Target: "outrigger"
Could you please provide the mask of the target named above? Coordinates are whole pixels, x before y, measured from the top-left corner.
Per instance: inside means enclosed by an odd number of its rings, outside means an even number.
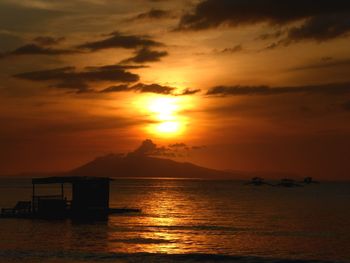
[[[142,210],[135,208],[109,208],[109,191],[111,179],[106,177],[85,177],[73,176],[71,177],[58,177],[36,178],[32,179],[32,201],[19,201],[14,208],[2,208],[0,217],[5,218],[33,218],[56,219],[63,219],[68,218],[82,220],[99,219],[106,220],[109,214],[122,213],[138,213]],[[60,184],[60,193],[55,195],[38,195],[36,191],[37,186],[47,184]],[[70,184],[72,189],[71,200],[68,200],[64,192],[64,184]]]

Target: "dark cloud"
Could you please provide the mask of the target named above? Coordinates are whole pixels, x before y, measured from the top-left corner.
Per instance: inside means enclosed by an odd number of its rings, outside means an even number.
[[[157,149],[157,145],[151,140],[149,139],[147,139],[143,141],[139,147],[132,152],[132,154],[137,155],[142,155],[140,156],[148,155],[153,152]]]
[[[69,54],[77,52],[77,51],[72,50],[58,49],[49,48],[40,46],[36,44],[27,44],[25,45],[20,47],[9,53],[7,54],[10,55],[52,55]]]
[[[270,45],[270,49],[275,46],[287,45],[293,42],[305,40],[324,41],[334,38],[348,36],[350,29],[350,2],[341,0],[330,1],[328,0],[319,0],[316,5],[313,1],[295,1],[289,0],[285,1],[273,0],[254,0],[250,1],[238,0],[206,0],[199,3],[192,12],[184,14],[178,26],[177,30],[200,30],[218,27],[224,25],[236,27],[242,25],[249,25],[259,23],[266,23],[276,26],[285,26],[292,22],[298,21],[302,21],[301,25],[261,35],[259,39],[277,38],[286,35],[282,42],[276,43]]]
[[[166,95],[181,96],[189,95],[193,95],[199,92],[200,90],[185,89],[183,92],[179,93],[175,93],[176,89],[177,88],[155,84],[147,84],[139,83],[131,86],[125,85],[123,85],[111,86],[107,88],[100,91],[102,93],[126,92],[130,92],[149,93],[153,93]]]
[[[171,12],[167,10],[157,9],[152,9],[146,12],[142,13],[141,13],[134,18],[136,19],[162,19],[171,17]]]
[[[160,61],[161,58],[168,55],[168,52],[164,51],[159,51],[151,50],[148,48],[143,48],[139,50],[138,49],[135,53],[137,54],[135,56],[130,58],[123,61],[121,62],[124,63],[128,63],[132,62],[136,63],[155,62]]]
[[[260,35],[257,39],[259,40],[263,40],[274,39],[278,38],[282,36],[287,32],[283,30],[277,30],[277,31],[270,33],[265,33]]]
[[[266,49],[272,49],[283,46],[287,46],[293,43],[301,41],[305,41],[309,40],[311,41],[322,42],[333,39],[338,38],[344,37],[348,37],[350,32],[350,14],[336,14],[334,15],[322,15],[314,17],[307,19],[304,23],[299,26],[295,26],[289,28],[279,35],[275,33],[276,38],[282,37],[278,41],[273,43],[269,45]],[[272,34],[271,37],[272,38],[274,34]]]
[[[349,35],[350,29],[350,13],[345,14],[341,14],[325,15],[313,17],[309,19],[303,24],[297,27],[292,27],[288,32],[286,40],[287,41],[315,40],[320,42],[339,37],[344,37]]]
[[[47,46],[56,45],[60,43],[66,39],[63,37],[59,37],[43,36],[39,36],[35,38],[34,37],[33,41],[42,46]]]
[[[129,65],[116,64],[112,65],[108,65],[97,67],[86,67],[86,69],[94,71],[95,70],[102,70],[106,71],[115,70],[124,70],[137,69],[146,68],[149,66],[143,65]]]
[[[95,51],[104,49],[115,48],[120,48],[133,49],[145,47],[156,47],[164,45],[159,42],[153,40],[147,36],[133,35],[126,35],[119,32],[114,32],[109,34],[107,38],[100,40],[86,43],[78,46],[78,48],[87,49],[91,51]]]
[[[157,84],[148,84],[138,83],[138,84],[131,86],[130,89],[133,90],[143,93],[150,93],[167,94],[171,94],[175,89],[176,88],[165,86],[164,86]]]
[[[174,144],[170,144],[169,147],[172,148],[184,148],[188,146],[184,143],[176,143]]]
[[[242,45],[238,44],[240,45],[237,45],[231,48],[226,48],[220,51],[220,53],[237,53],[243,51],[243,49]]]
[[[65,79],[59,82],[49,86],[50,87],[54,88],[71,90],[75,90],[77,94],[82,93],[93,92],[93,91],[89,86],[89,84],[82,79],[76,78],[68,78],[70,79]]]
[[[143,93],[150,93],[163,94],[170,95],[175,89],[176,88],[165,86],[164,86],[157,84],[147,84],[139,83],[137,84],[132,86],[124,85],[112,86],[105,89],[99,92],[105,93],[120,92],[131,92],[131,91]]]
[[[127,155],[132,156],[159,156],[172,157],[176,157],[176,156],[175,152],[171,149],[166,147],[158,147],[152,140],[148,139],[145,139],[138,148],[132,152],[131,152]]]
[[[98,67],[88,67],[81,71],[77,71],[74,67],[67,67],[48,70],[29,72],[21,73],[14,76],[14,77],[28,80],[37,81],[56,81],[58,82],[50,87],[53,87],[71,89],[76,90],[79,92],[84,92],[88,90],[88,84],[91,82],[101,82],[105,81],[126,83],[135,82],[139,80],[139,76],[130,72],[126,71],[123,66],[115,65],[106,66]]]
[[[222,96],[244,96],[251,95],[249,96],[258,95],[271,95],[294,94],[302,93],[307,94],[318,94],[337,95],[350,94],[350,83],[333,83],[335,84],[317,85],[304,86],[288,87],[276,87],[272,88],[267,86],[217,86],[212,88],[208,90],[207,95]]]
[[[121,85],[113,86],[111,86],[107,88],[100,91],[102,93],[106,93],[121,92],[125,92],[130,90],[128,85],[122,84]]]
[[[322,58],[320,62],[309,64],[297,67],[292,68],[290,69],[291,71],[308,70],[316,69],[329,68],[335,67],[350,66],[350,59],[335,60],[329,57],[324,57],[326,58]]]
[[[332,1],[326,0],[319,0],[316,5],[313,1],[296,1],[288,0],[284,1],[274,0],[253,0],[249,1],[241,0],[205,0],[198,4],[193,12],[185,14],[181,19],[179,25],[179,29],[199,30],[204,29],[217,27],[221,25],[239,26],[245,24],[252,24],[262,22],[267,22],[271,24],[280,25],[299,20],[321,15],[350,13],[350,2],[341,0],[336,0]]]
[[[175,94],[178,96],[194,95],[195,94],[200,92],[202,90],[198,89],[191,89],[187,88],[183,90],[180,94]]]
[[[179,143],[171,144],[168,147],[164,146],[159,146],[149,139],[145,139],[137,149],[127,155],[132,156],[153,156],[174,157],[183,157],[188,155],[188,151],[192,149],[196,149],[187,145],[183,143]]]

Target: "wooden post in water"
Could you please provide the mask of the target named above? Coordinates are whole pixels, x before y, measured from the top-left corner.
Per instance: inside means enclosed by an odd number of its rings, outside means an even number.
[[[64,185],[65,184],[61,183],[61,193],[62,201],[64,198]]]
[[[32,213],[35,213],[35,208],[34,204],[35,198],[35,185],[36,184],[32,183]]]

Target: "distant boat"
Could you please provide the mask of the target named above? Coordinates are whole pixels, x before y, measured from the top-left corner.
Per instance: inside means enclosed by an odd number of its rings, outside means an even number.
[[[268,185],[272,185],[269,183],[265,182],[263,178],[259,177],[255,177],[253,178],[252,178],[250,182],[245,183],[245,185],[252,185],[257,186]]]
[[[295,181],[296,180],[286,178],[285,179],[281,179],[281,181],[277,184],[274,186],[285,187],[300,187],[304,186],[300,184]]]
[[[319,182],[312,179],[314,178],[310,177],[306,177],[305,179],[304,177],[303,183],[306,184],[319,184]]]

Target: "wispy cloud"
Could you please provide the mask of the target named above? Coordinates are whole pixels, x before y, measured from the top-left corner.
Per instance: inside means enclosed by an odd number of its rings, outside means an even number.
[[[332,84],[317,85],[303,86],[298,86],[272,87],[262,85],[260,86],[217,86],[212,88],[207,91],[206,95],[213,96],[256,96],[261,95],[268,96],[272,95],[295,94],[318,94],[335,95],[350,94],[350,83],[334,83]]]
[[[154,40],[147,36],[135,35],[129,35],[123,34],[119,32],[114,32],[109,34],[106,38],[99,40],[85,43],[78,46],[78,48],[92,51],[96,51],[104,49],[117,48],[134,49],[146,47],[156,47],[163,46],[163,44]]]
[[[193,11],[185,13],[180,20],[177,30],[201,30],[225,26],[237,27],[243,25],[250,25],[260,23],[267,23],[274,26],[284,26],[289,25],[293,22],[300,21],[302,25],[296,26],[291,26],[283,31],[279,30],[272,34],[265,34],[264,38],[273,36],[278,37],[285,33],[284,41],[279,43],[279,45],[284,45],[303,40],[325,41],[331,39],[348,36],[350,32],[350,3],[346,1],[338,0],[333,1],[321,0],[316,4],[311,1],[294,1],[290,0],[284,1],[273,0],[269,1],[255,0],[249,1],[239,0],[235,1],[227,0],[205,0],[196,5]]]
[[[50,86],[52,87],[76,90],[80,92],[88,91],[90,82],[103,82],[105,81],[127,83],[139,81],[139,76],[133,73],[127,71],[128,66],[124,67],[119,65],[106,65],[108,66],[96,67],[88,67],[81,71],[76,70],[75,67],[66,67],[47,70],[39,71],[27,72],[14,75],[14,77],[34,81],[56,81],[56,83]]]

